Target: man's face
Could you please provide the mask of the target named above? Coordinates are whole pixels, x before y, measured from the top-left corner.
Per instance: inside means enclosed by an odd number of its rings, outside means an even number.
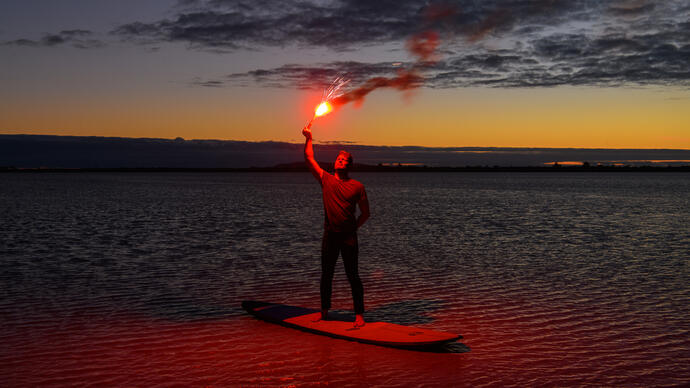
[[[339,154],[336,159],[335,162],[334,168],[337,170],[342,170],[347,169],[348,165],[348,160],[346,156],[342,154]]]

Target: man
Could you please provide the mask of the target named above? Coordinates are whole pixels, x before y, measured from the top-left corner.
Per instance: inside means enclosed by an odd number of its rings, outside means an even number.
[[[321,315],[319,320],[326,320],[331,304],[332,282],[338,255],[342,253],[343,262],[351,288],[355,313],[354,327],[357,328],[365,325],[363,316],[364,308],[362,283],[358,273],[358,250],[357,229],[363,225],[370,216],[368,199],[363,185],[359,182],[349,177],[348,173],[353,161],[351,155],[347,152],[341,150],[335,161],[335,175],[331,175],[320,167],[314,157],[311,129],[306,127],[301,131],[306,138],[304,152],[305,159],[311,172],[321,185],[322,189],[325,218],[324,233],[322,242],[321,259],[322,272],[320,285],[321,305]],[[356,218],[356,209],[359,205],[360,215]]]

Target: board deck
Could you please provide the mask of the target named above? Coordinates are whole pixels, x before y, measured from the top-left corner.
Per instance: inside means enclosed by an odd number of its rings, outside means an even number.
[[[256,301],[243,301],[242,306],[246,311],[260,319],[285,326],[317,334],[371,344],[396,347],[423,347],[440,345],[456,341],[462,337],[457,334],[385,322],[367,322],[364,327],[354,328],[352,320],[345,320],[334,314],[329,314],[329,320],[317,320],[320,316],[320,311],[315,309]]]

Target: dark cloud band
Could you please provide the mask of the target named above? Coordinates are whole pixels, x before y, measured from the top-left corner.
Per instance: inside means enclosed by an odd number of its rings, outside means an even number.
[[[75,29],[73,30],[64,30],[54,34],[46,34],[38,40],[26,39],[20,39],[4,42],[5,45],[23,46],[32,47],[49,47],[63,45],[70,45],[76,48],[85,49],[96,48],[104,46],[103,42],[99,40],[91,38],[92,32],[87,30]]]
[[[324,47],[336,50],[386,42],[401,42],[425,28],[432,28],[450,42],[443,47],[449,54],[425,70],[424,86],[438,88],[473,86],[509,87],[538,87],[562,85],[666,85],[689,86],[690,71],[687,65],[690,52],[690,7],[681,1],[592,1],[588,0],[558,1],[554,0],[460,1],[437,3],[426,1],[384,1],[378,2],[347,0],[313,3],[302,1],[289,1],[278,11],[265,11],[275,5],[274,1],[242,2],[217,0],[192,2],[197,10],[179,14],[174,21],[162,21],[155,24],[122,26],[121,31],[132,29],[169,41],[184,40],[204,47],[223,46],[229,48],[268,46],[304,45]],[[308,66],[293,64],[271,69],[259,69],[217,80],[205,86],[252,83],[275,87],[319,87],[336,74],[349,73],[356,82],[376,77],[394,77],[399,68],[387,63],[333,62]],[[424,17],[430,8],[446,14],[437,24]],[[490,48],[481,42],[489,37],[504,43],[505,49]]]
[[[363,46],[403,42],[416,34],[432,29],[441,35],[443,51],[450,52],[426,71],[424,86],[444,88],[478,85],[508,87],[567,85],[595,85],[654,84],[687,86],[690,79],[687,63],[690,55],[690,6],[683,0],[652,1],[642,0],[500,0],[473,1],[385,0],[333,0],[329,1],[291,0],[180,0],[174,17],[149,23],[136,22],[120,26],[113,32],[123,39],[140,42],[185,42],[198,49],[219,50],[260,49],[264,47],[299,47],[326,48],[336,51],[352,50]],[[362,80],[380,76],[392,76],[399,70],[387,63],[335,62],[316,66],[288,65],[272,69],[259,69],[221,79],[197,82],[205,86],[220,86],[230,81],[284,87],[306,87],[321,83],[323,79],[345,71]],[[488,49],[487,38],[500,43],[501,48]]]

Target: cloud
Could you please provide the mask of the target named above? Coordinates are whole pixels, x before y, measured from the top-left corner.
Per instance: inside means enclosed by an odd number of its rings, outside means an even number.
[[[192,81],[193,85],[218,87],[222,86],[231,86],[257,84],[269,87],[284,88],[313,89],[320,90],[327,86],[339,75],[346,74],[353,84],[359,84],[372,77],[379,77],[394,76],[397,70],[404,66],[404,63],[398,62],[365,63],[354,61],[338,61],[310,66],[295,64],[287,64],[273,69],[256,69],[248,72],[231,74],[215,79],[205,79],[197,78]]]
[[[296,45],[315,47],[326,47],[336,50],[345,50],[355,45],[387,42],[402,39],[414,31],[418,12],[423,2],[385,0],[381,1],[334,1],[326,2],[287,0],[259,0],[255,1],[187,1],[180,3],[182,10],[172,18],[149,23],[136,22],[123,25],[113,31],[128,41],[154,40],[172,42],[184,42],[199,48],[224,48],[231,49],[248,48],[253,49],[259,46],[282,47]]]
[[[641,15],[651,12],[655,7],[655,3],[648,1],[641,1],[622,1],[615,3],[610,6],[609,11],[620,16],[632,16]]]
[[[687,60],[690,56],[690,45],[678,46],[671,43],[658,43],[656,37],[644,36],[627,38],[614,35],[591,39],[576,35],[554,35],[533,41],[531,47],[521,50],[479,49],[467,54],[454,55],[426,69],[423,85],[430,88],[451,88],[476,86],[493,87],[546,87],[564,85],[609,86],[642,85],[690,86],[690,69],[687,65]],[[318,64],[310,66],[291,64],[269,69],[258,69],[243,73],[234,73],[216,81],[215,86],[227,85],[231,86],[255,84],[271,87],[321,89],[339,74],[347,74],[355,85],[373,77],[395,77],[401,67],[410,67],[410,63],[383,62],[367,63],[348,61],[338,61]]]
[[[77,29],[71,30],[64,30],[57,33],[44,34],[39,40],[25,39],[18,39],[4,42],[5,45],[9,45],[31,47],[50,47],[62,45],[70,45],[75,48],[84,49],[99,48],[104,46],[103,42],[99,40],[91,38],[92,32],[87,30]]]
[[[424,87],[449,88],[471,86],[506,87],[540,87],[562,85],[665,85],[688,86],[690,81],[687,59],[690,55],[690,6],[683,0],[657,2],[641,0],[505,0],[468,1],[388,0],[375,1],[353,0],[257,0],[253,1],[221,0],[180,0],[172,17],[148,23],[135,22],[119,26],[113,32],[126,41],[142,43],[183,42],[196,49],[218,51],[259,50],[270,47],[326,48],[340,53],[368,46],[407,43],[411,58],[403,67],[415,66],[413,53],[426,53],[410,43],[410,38],[426,31],[439,33],[440,43],[433,65],[424,69]],[[309,87],[323,83],[324,79],[345,72],[362,81],[375,77],[395,77],[399,70],[387,62],[360,62],[340,61],[314,64],[289,64],[269,69],[258,69],[195,83],[203,86],[240,85],[256,84],[273,87]]]
[[[495,30],[508,31],[517,23],[539,21],[549,24],[553,18],[584,3],[598,3],[592,0],[564,1],[545,0],[475,1],[382,0],[373,1],[351,0],[310,1],[306,0],[257,0],[253,1],[197,0],[186,0],[178,2],[176,16],[150,23],[134,22],[117,27],[113,32],[123,38],[136,41],[151,39],[160,41],[189,43],[198,48],[224,47],[230,49],[270,46],[284,47],[292,45],[329,48],[337,51],[390,42],[403,41],[412,35],[433,26],[446,34],[463,35],[473,41]]]
[[[222,81],[214,80],[204,80],[197,78],[191,83],[194,85],[208,87],[214,87],[216,88],[224,86],[224,84]]]

